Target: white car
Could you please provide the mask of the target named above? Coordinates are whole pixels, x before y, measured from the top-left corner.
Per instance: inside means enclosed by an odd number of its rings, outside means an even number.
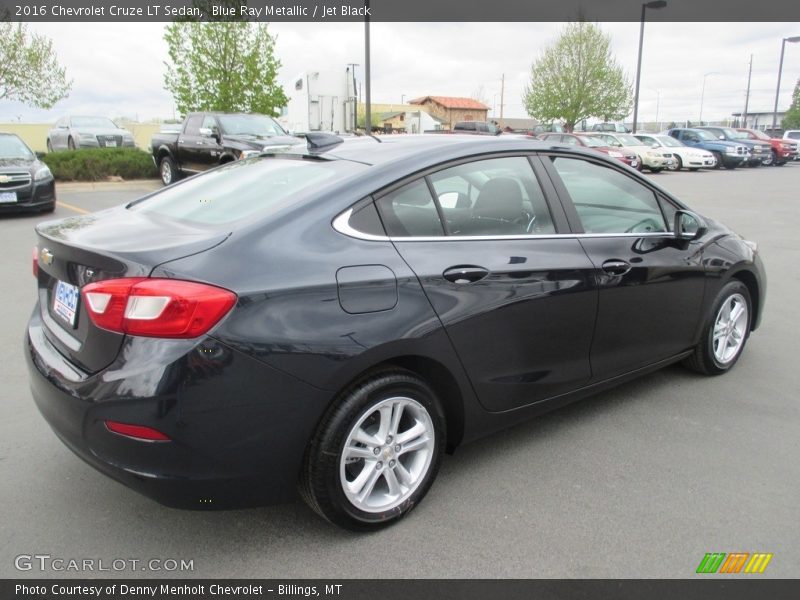
[[[696,171],[701,168],[714,168],[716,165],[716,159],[712,153],[704,150],[687,146],[680,141],[668,135],[662,134],[636,134],[636,136],[642,143],[658,149],[663,152],[671,153],[674,159],[673,170],[679,170],[683,168],[687,168],[692,171]]]
[[[783,139],[788,139],[800,142],[800,130],[786,130],[783,135]],[[800,160],[800,152],[798,152],[794,158],[795,161]]]
[[[665,169],[672,168],[675,162],[671,152],[664,152],[660,150],[644,144],[632,134],[604,132],[593,132],[591,135],[601,138],[611,147],[621,148],[637,155],[641,166],[655,173],[659,172]]]

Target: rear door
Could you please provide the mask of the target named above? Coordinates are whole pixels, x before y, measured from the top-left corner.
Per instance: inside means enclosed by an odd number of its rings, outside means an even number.
[[[508,410],[551,397],[584,385],[591,377],[589,354],[597,304],[593,267],[577,238],[562,234],[567,226],[562,208],[550,203],[554,192],[536,158],[519,155],[488,158],[452,163],[385,191],[375,200],[383,222],[398,251],[418,277],[425,292],[446,329],[484,407],[492,411]]]
[[[583,158],[553,155],[544,161],[563,200],[563,204],[571,223],[594,266],[599,293],[599,303],[591,359],[594,381],[606,379],[670,357],[690,348],[700,317],[705,285],[705,275],[702,260],[702,239],[689,243],[676,241],[670,231],[676,208],[670,201],[634,177],[604,162]]]
[[[200,135],[200,130],[203,120],[203,114],[190,115],[187,119],[182,132],[178,135],[177,150],[177,157],[181,169],[193,172],[197,172],[203,170],[201,155],[204,151],[206,147],[206,138]]]

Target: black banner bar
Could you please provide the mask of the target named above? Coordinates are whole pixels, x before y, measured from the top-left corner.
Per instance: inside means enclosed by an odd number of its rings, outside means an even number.
[[[592,21],[613,22],[640,21],[641,0],[371,0],[368,10],[363,0],[0,0],[0,18],[13,21],[38,22],[165,22],[184,19],[204,20],[238,20],[280,22],[350,22],[363,21],[367,9],[372,22],[550,22],[574,21],[580,18]],[[666,7],[647,12],[647,21],[680,22],[785,22],[800,21],[800,2],[793,0],[668,0]]]
[[[374,580],[128,580],[121,579],[3,580],[0,584],[0,597],[4,600],[210,600],[231,599],[250,600],[265,599],[298,600],[308,598],[324,598],[328,600],[495,600],[574,600],[750,600],[756,598],[775,600],[796,600],[800,595],[800,580],[779,580],[757,579],[752,575],[745,578],[717,578],[686,580]]]

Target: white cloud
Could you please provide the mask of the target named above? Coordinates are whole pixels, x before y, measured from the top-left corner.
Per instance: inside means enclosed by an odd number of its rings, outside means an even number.
[[[559,23],[371,23],[373,102],[394,102],[428,94],[466,96],[482,84],[490,104],[495,103],[499,112],[501,74],[505,74],[505,116],[525,116],[521,96],[532,60],[559,34]],[[639,110],[640,120],[654,120],[658,94],[660,120],[698,119],[703,75],[708,72],[703,107],[704,119],[721,119],[743,109],[749,57],[754,54],[750,110],[771,110],[774,97],[781,38],[800,34],[800,23],[646,23]],[[140,23],[40,23],[28,27],[51,38],[62,63],[74,81],[72,94],[50,111],[35,110],[12,102],[0,102],[0,120],[52,121],[62,114],[96,114],[144,119],[173,117],[173,102],[163,87],[164,61],[167,57],[162,24]],[[299,71],[343,71],[349,62],[364,64],[364,25],[357,23],[272,23],[269,28],[278,35],[277,50],[283,65],[280,76],[285,84]],[[633,81],[635,73],[639,23],[603,23],[602,28],[612,35],[614,53]],[[800,44],[787,44],[779,109],[788,106],[794,85],[800,75]]]

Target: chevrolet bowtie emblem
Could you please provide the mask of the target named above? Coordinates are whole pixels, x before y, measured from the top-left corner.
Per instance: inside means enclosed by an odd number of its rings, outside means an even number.
[[[47,248],[43,248],[40,253],[40,258],[43,263],[47,265],[52,264],[54,257],[53,253],[48,250]]]
[[[11,177],[4,175],[0,175],[0,183],[7,183],[11,181]]]

